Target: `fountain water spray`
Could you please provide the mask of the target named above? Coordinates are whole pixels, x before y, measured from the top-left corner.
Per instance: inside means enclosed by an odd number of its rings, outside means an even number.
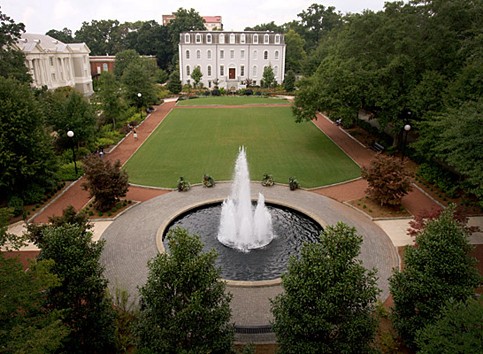
[[[263,195],[259,193],[257,205],[255,209],[252,205],[251,199],[250,182],[248,166],[245,149],[241,146],[235,165],[234,176],[234,180],[230,196],[223,202],[219,229],[217,238],[220,242],[229,247],[237,249],[246,252],[252,249],[260,248],[269,244],[273,238],[272,222],[270,213],[265,205],[265,200]]]

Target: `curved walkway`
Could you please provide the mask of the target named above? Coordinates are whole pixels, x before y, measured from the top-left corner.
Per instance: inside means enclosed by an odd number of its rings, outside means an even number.
[[[135,300],[138,296],[137,289],[146,282],[148,270],[147,262],[158,254],[157,241],[158,230],[165,227],[169,221],[181,212],[211,201],[223,201],[230,193],[231,183],[220,183],[209,189],[197,186],[185,193],[172,192],[137,205],[122,215],[105,230],[102,237],[106,242],[101,261],[105,267],[105,273],[111,288],[119,287],[127,290]],[[378,285],[382,292],[380,297],[383,301],[389,296],[388,279],[393,269],[399,265],[397,253],[390,239],[385,232],[361,213],[345,205],[328,198],[304,190],[290,191],[288,187],[276,185],[270,188],[264,188],[258,183],[251,183],[253,199],[262,191],[268,202],[289,206],[305,213],[324,225],[332,225],[340,221],[356,228],[363,237],[360,258],[367,268],[377,268],[379,277]],[[228,290],[234,295],[231,305],[234,322],[239,326],[254,326],[267,325],[271,319],[269,299],[282,291],[281,285],[270,286],[250,287],[228,286]]]

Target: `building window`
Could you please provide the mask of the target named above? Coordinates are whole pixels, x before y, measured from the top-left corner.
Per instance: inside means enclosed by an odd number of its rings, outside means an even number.
[[[220,65],[220,76],[224,76],[224,65]]]
[[[263,56],[265,60],[268,60],[268,51],[264,51],[264,52]]]
[[[274,55],[274,59],[277,60],[279,59],[279,51],[275,51]]]
[[[54,66],[54,64],[53,57],[49,57],[50,65],[53,66]]]
[[[191,75],[190,68],[189,64],[187,67],[186,65],[186,75],[189,76]]]
[[[280,35],[278,34],[276,35],[275,36],[275,44],[280,44]]]
[[[199,50],[197,50],[196,55],[197,59],[201,59],[201,51]]]
[[[107,63],[103,63],[103,71],[108,71],[108,64]]]
[[[197,44],[201,43],[202,42],[202,38],[201,34],[197,33],[195,39]]]
[[[186,59],[190,59],[190,51],[188,50],[186,50],[185,57],[186,55]]]
[[[258,54],[257,50],[254,50],[253,53],[253,59],[255,59],[256,61]]]
[[[210,79],[208,82],[208,87],[211,88],[212,87],[212,83]]]
[[[245,59],[245,50],[241,50],[240,53],[240,59]]]
[[[207,59],[211,59],[212,58],[212,54],[211,50],[208,50],[207,53]]]
[[[220,50],[220,59],[224,59],[224,50]]]
[[[240,42],[241,44],[245,44],[246,42],[246,36],[245,34],[241,34],[240,37]]]
[[[209,77],[212,76],[212,69],[211,65],[208,65],[207,70],[207,74]]]
[[[55,73],[52,73],[51,76],[53,82],[57,81],[56,80],[56,78]]]
[[[184,36],[185,40],[185,43],[190,43],[190,35],[189,34],[185,34],[185,38]]]
[[[258,34],[254,34],[253,37],[253,44],[258,44]]]
[[[277,76],[278,74],[278,66],[274,66],[273,69],[274,76]]]
[[[253,80],[252,83],[253,86],[256,86],[257,85],[257,81],[255,80]]]
[[[101,66],[98,65],[97,68],[97,74],[101,74]]]
[[[230,59],[234,59],[235,57],[235,52],[232,48],[230,51]]]
[[[240,76],[244,77],[245,75],[245,69],[244,65],[241,65],[240,68]]]
[[[230,34],[230,44],[235,44],[235,34],[231,33],[233,34]]]
[[[266,34],[264,36],[264,44],[269,44],[269,36],[270,35]]]
[[[219,34],[219,42],[220,44],[224,44],[225,42],[225,38],[224,34]]]
[[[253,66],[252,71],[252,76],[255,77],[257,76],[257,66]]]
[[[206,38],[206,42],[209,44],[213,43],[212,42],[212,36],[211,34],[207,34]]]

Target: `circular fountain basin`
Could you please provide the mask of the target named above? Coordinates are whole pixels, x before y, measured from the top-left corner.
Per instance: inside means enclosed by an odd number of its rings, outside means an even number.
[[[251,281],[270,280],[278,278],[286,271],[290,256],[298,256],[303,244],[309,242],[318,242],[320,233],[324,230],[319,224],[306,215],[291,208],[272,204],[266,204],[272,218],[274,238],[268,245],[245,252],[227,246],[220,242],[217,237],[222,207],[222,204],[208,204],[185,212],[175,218],[164,231],[164,236],[171,230],[177,227],[182,227],[190,233],[199,235],[203,243],[205,252],[214,249],[218,253],[217,264],[221,269],[221,274],[224,279],[236,281]],[[163,244],[167,249],[167,242],[164,238]]]

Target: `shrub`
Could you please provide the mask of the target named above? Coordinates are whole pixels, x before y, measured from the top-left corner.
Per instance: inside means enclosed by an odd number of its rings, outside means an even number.
[[[289,186],[290,190],[294,191],[300,187],[298,180],[294,177],[290,177],[289,180]]]
[[[83,175],[83,165],[82,161],[77,161],[78,174],[76,176],[75,171],[75,167],[73,162],[61,165],[59,169],[58,175],[61,180],[66,181],[71,181],[76,180],[79,176]]]
[[[211,91],[211,95],[214,96],[221,96],[221,93],[219,89],[214,89]]]
[[[400,206],[402,197],[408,193],[411,189],[411,178],[412,174],[406,169],[404,162],[397,158],[388,156],[379,153],[371,162],[370,167],[362,167],[362,178],[367,180],[369,186],[366,191],[367,195],[382,206]]]
[[[215,181],[214,180],[211,176],[205,174],[203,177],[203,186],[206,187],[210,188],[214,186],[215,185]]]
[[[274,183],[273,176],[270,174],[264,174],[261,182],[262,186],[264,186],[269,187],[274,185]]]
[[[22,215],[22,214],[24,207],[24,203],[23,199],[17,196],[12,196],[8,202],[8,206],[12,211],[13,216],[17,216]]]

